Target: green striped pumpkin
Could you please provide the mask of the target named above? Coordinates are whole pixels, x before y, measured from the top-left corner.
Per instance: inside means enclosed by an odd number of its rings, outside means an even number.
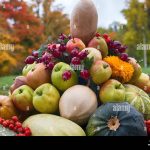
[[[150,98],[148,94],[146,93],[141,89],[133,85],[127,84],[125,86],[124,84],[126,92],[125,97],[125,101],[126,101],[136,108],[139,112],[141,112],[146,120],[150,119]]]

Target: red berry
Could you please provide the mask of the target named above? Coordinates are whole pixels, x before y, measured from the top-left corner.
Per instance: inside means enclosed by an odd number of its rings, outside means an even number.
[[[20,122],[16,122],[15,124],[17,127],[18,128],[22,127],[22,124]]]
[[[90,75],[88,70],[83,70],[80,72],[80,76],[84,79],[86,80],[89,79]]]
[[[52,54],[54,54],[52,55],[56,58],[60,58],[62,54],[59,50],[60,49],[55,49]]]
[[[110,43],[111,41],[110,37],[109,36],[106,40],[105,38],[106,43]]]
[[[10,124],[9,127],[9,129],[13,130],[14,129],[14,125],[12,124]]]
[[[15,132],[17,132],[18,129],[16,125],[13,130]]]
[[[95,35],[96,37],[100,37],[101,36],[100,33],[97,32]]]
[[[25,126],[24,131],[30,131],[30,128],[26,127]]]
[[[3,118],[0,118],[0,124],[2,124],[4,120]]]
[[[71,52],[71,56],[73,57],[77,57],[79,52],[79,49],[78,48],[74,48]]]
[[[39,51],[34,51],[32,52],[32,56],[34,56],[36,58],[38,58],[39,53],[37,52]]]
[[[21,127],[17,129],[18,134],[19,133],[23,133],[24,131],[25,130]]]
[[[128,59],[128,54],[126,53],[122,53],[120,56],[120,57],[123,61],[127,61]]]
[[[63,80],[65,81],[70,79],[72,75],[71,72],[72,71],[65,71],[62,76]]]
[[[88,54],[88,51],[81,51],[78,55],[78,57],[82,60],[86,58]]]
[[[8,125],[9,127],[10,123],[10,120],[5,120],[5,121]]]
[[[145,122],[147,123],[145,124],[150,124],[150,120],[149,120]]]
[[[46,67],[48,69],[53,70],[55,64],[53,62],[49,62]]]
[[[32,131],[28,130],[27,131],[26,130],[24,134],[26,135],[24,136],[31,136],[31,132]]]
[[[10,124],[13,124],[14,126],[14,121],[12,120],[10,120]]]
[[[3,121],[2,125],[5,127],[8,127],[8,122],[7,121]]]
[[[18,134],[15,136],[25,136],[25,134]]]
[[[103,34],[103,38],[106,39],[108,39],[109,35],[108,37],[108,34],[104,33],[106,34]]]
[[[13,116],[12,119],[15,123],[16,122],[19,120],[17,116]]]
[[[25,60],[25,63],[28,64],[33,64],[35,60],[36,59],[32,56],[28,56]]]

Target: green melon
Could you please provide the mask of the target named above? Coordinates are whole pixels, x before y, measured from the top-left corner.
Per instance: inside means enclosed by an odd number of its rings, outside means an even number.
[[[88,136],[147,136],[146,128],[145,125],[143,115],[140,113],[132,106],[129,103],[125,102],[123,103],[107,103],[103,105],[101,105],[91,117],[86,128],[86,132]]]
[[[47,114],[37,114],[39,115],[35,115],[31,116],[24,121],[23,126],[25,127],[29,127],[32,133],[32,136],[85,136],[85,133],[82,128],[73,122],[69,120],[58,116]]]
[[[148,94],[146,93],[141,89],[133,85],[128,84],[124,85],[125,87],[126,94],[125,95],[125,101],[129,103],[133,106],[140,112],[141,112],[146,120],[150,119],[150,98]]]

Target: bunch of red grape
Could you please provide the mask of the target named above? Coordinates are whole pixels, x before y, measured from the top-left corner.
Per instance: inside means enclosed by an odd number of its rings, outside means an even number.
[[[33,64],[34,62],[39,63],[44,63],[47,69],[48,69],[52,70],[55,64],[57,63],[58,59],[60,59],[64,56],[64,52],[66,52],[66,46],[65,42],[66,42],[71,38],[63,34],[62,33],[59,37],[58,42],[60,43],[49,44],[48,43],[47,48],[46,50],[42,52],[42,56],[39,56],[39,51],[33,51],[31,56],[28,56],[25,61],[26,64]]]
[[[84,50],[86,51],[79,51],[79,48],[75,47],[77,48],[74,48],[71,52],[71,64],[74,65],[86,65],[84,63],[86,62],[84,62],[87,57],[88,53],[88,51]],[[90,76],[88,69],[82,69],[84,70],[80,69],[82,70],[78,70],[81,78],[86,79],[84,80],[88,80]]]
[[[46,67],[47,70],[48,68],[51,72],[57,62],[64,62],[75,66],[78,65],[84,65],[84,62],[87,57],[88,53],[87,51],[80,51],[78,47],[74,48],[71,52],[72,53],[67,53],[66,50],[66,44],[71,38],[71,36],[66,36],[65,34],[61,34],[58,39],[56,43],[50,44],[47,45],[47,49],[46,50],[42,52],[42,56],[39,56],[39,51],[33,51],[31,56],[28,56],[25,61],[26,64],[33,64],[34,62],[39,63],[44,63]],[[84,79],[87,80],[88,80],[90,75],[88,69],[88,68],[83,69],[79,70],[75,70],[75,68],[72,68],[76,71],[78,71],[79,76]],[[71,76],[69,72],[66,71],[63,76],[63,79],[66,80],[70,79]]]
[[[126,52],[127,46],[122,45],[119,41],[115,41],[111,40],[111,38],[107,35],[109,34],[103,34],[103,37],[107,43],[110,55],[112,55],[119,56],[123,61],[127,61],[128,59],[128,54]]]

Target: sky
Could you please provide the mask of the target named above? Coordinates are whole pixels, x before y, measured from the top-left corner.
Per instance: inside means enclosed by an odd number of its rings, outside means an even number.
[[[109,26],[112,22],[117,21],[121,23],[126,23],[126,21],[124,17],[120,11],[126,7],[126,0],[93,0],[94,3],[97,9],[99,18],[98,19],[98,26],[101,27],[109,27]],[[65,8],[63,9],[64,13],[68,14],[69,18],[73,9],[73,8],[79,0],[55,0],[54,6],[62,4],[61,5]],[[30,3],[32,1],[30,0],[24,0]]]
[[[121,12],[121,10],[125,8],[126,7],[126,3],[124,2],[127,0],[93,0],[94,3],[97,9],[99,18],[98,21],[98,26],[101,27],[108,27],[112,22],[117,21],[121,23],[126,23],[126,21],[124,17]],[[73,9],[73,8],[79,0],[56,0],[55,4],[54,5],[58,4],[62,4],[63,7],[64,5],[64,12],[68,14],[70,18],[71,12]]]

